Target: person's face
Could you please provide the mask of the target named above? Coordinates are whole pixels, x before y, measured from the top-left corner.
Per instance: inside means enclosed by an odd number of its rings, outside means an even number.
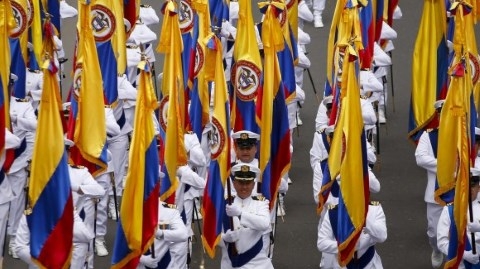
[[[326,107],[327,111],[326,109],[326,114],[329,119],[330,117],[331,112],[332,108],[332,104],[327,104]]]
[[[233,179],[233,184],[236,191],[238,197],[242,199],[244,199],[250,197],[252,193],[255,184],[254,180],[252,180],[244,181],[235,179],[234,181]]]
[[[474,200],[476,199],[478,194],[480,191],[480,186],[479,184],[475,184],[475,185],[470,187],[471,195],[471,199]]]
[[[256,145],[244,146],[240,146],[237,144],[235,144],[235,152],[237,157],[241,162],[248,163],[252,162],[255,157],[256,153],[257,153],[257,149]]]

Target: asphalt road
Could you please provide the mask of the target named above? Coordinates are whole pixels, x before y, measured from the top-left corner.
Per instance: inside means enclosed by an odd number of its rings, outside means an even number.
[[[403,18],[394,22],[394,27],[398,33],[398,39],[394,41],[393,61],[394,93],[389,89],[387,112],[387,124],[380,127],[380,153],[374,171],[381,183],[382,188],[379,194],[372,196],[372,200],[379,200],[382,204],[387,218],[388,240],[376,246],[382,260],[385,269],[403,269],[407,268],[418,269],[431,268],[430,258],[431,250],[428,244],[426,234],[426,212],[423,197],[426,181],[426,172],[415,164],[414,153],[414,145],[407,140],[407,121],[412,75],[411,69],[413,49],[424,1],[399,1],[403,12]],[[309,163],[309,153],[315,128],[314,122],[318,104],[312,86],[306,73],[304,87],[307,97],[301,113],[304,124],[297,131],[294,136],[294,149],[291,176],[293,183],[285,199],[287,216],[278,220],[277,234],[273,263],[276,269],[318,268],[320,257],[316,244],[318,218],[315,212],[315,206],[312,195],[312,173]],[[307,46],[312,64],[310,69],[314,84],[318,92],[318,99],[322,97],[322,86],[326,76],[326,45],[335,2],[328,0],[324,16],[325,28],[316,29],[310,24],[305,25],[304,30],[310,34],[313,43]],[[218,259],[212,260],[201,252],[201,241],[196,241],[191,268],[220,268]],[[74,37],[74,22],[66,20],[62,31],[65,44],[71,51]],[[4,268],[27,268],[23,262],[11,259],[7,254]],[[109,268],[110,256],[103,258],[95,257],[95,268]],[[114,241],[115,222],[109,220],[109,229],[107,241],[110,249]],[[160,3],[152,0],[144,2],[159,8]],[[161,70],[161,58],[157,57],[157,70]],[[159,33],[160,25],[152,27],[155,32]]]

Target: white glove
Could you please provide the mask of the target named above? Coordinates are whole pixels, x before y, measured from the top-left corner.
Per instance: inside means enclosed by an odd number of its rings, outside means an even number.
[[[472,251],[464,251],[463,258],[466,261],[473,264],[478,264],[479,262],[479,254],[473,254]]]
[[[230,217],[236,216],[240,216],[242,212],[240,206],[234,204],[230,205],[227,204],[226,207],[226,214]]]
[[[157,237],[155,238],[159,240],[163,239],[164,233],[165,232],[161,229],[157,229],[155,237]]]
[[[158,266],[158,262],[153,258],[152,259],[151,255],[142,255],[140,258],[140,263],[146,266],[146,267],[155,268]]]
[[[362,249],[366,249],[372,245],[371,240],[371,236],[368,234],[362,231],[362,232],[357,242],[356,249],[358,250]]]
[[[189,166],[188,165],[184,165],[179,167],[178,168],[176,172],[176,174],[178,177],[182,177],[183,175],[184,174],[190,170],[191,170]]]
[[[222,239],[227,242],[231,243],[235,242],[239,240],[239,235],[238,230],[234,231],[230,230],[226,230],[228,231],[222,235]]]
[[[474,233],[479,232],[480,232],[480,221],[476,220],[478,221],[469,222],[467,223],[467,227],[469,231]]]

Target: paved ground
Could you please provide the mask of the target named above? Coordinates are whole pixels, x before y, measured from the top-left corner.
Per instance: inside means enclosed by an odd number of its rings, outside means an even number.
[[[388,123],[380,127],[380,152],[377,165],[374,170],[382,185],[381,192],[371,198],[382,203],[387,218],[388,240],[377,248],[383,260],[384,268],[392,269],[409,268],[416,269],[431,268],[430,259],[430,248],[427,244],[425,210],[423,196],[426,180],[426,173],[416,166],[414,158],[414,146],[406,139],[407,127],[407,111],[411,87],[411,64],[413,47],[423,6],[423,1],[399,1],[404,15],[402,19],[393,23],[398,34],[393,53],[394,69],[395,97],[389,89],[388,105],[387,109]],[[304,124],[295,135],[295,147],[291,175],[294,182],[286,197],[286,206],[287,214],[283,221],[279,219],[275,251],[273,262],[276,269],[318,268],[320,255],[316,247],[317,221],[311,188],[312,174],[309,164],[309,151],[315,129],[314,121],[318,104],[307,76],[305,76],[304,89],[307,95],[307,99],[302,110],[302,117]],[[334,1],[328,1],[324,17],[326,28],[316,29],[311,25],[306,25],[304,30],[311,35],[312,44],[308,46],[309,56],[312,63],[311,71],[320,99],[322,94],[320,89],[325,80],[326,50],[326,41],[328,37],[328,31],[334,8]],[[214,269],[220,267],[218,260],[212,260],[201,253],[201,243],[197,240],[191,268],[203,268]],[[7,257],[5,268],[27,268],[22,262]],[[73,42],[73,23],[65,22],[64,38],[72,38],[66,44]],[[109,268],[110,257],[105,258],[96,258],[96,268]],[[111,247],[114,240],[114,222],[110,221],[108,243]],[[151,0],[143,2],[159,6],[158,2]],[[160,62],[157,58],[157,70],[161,70]],[[160,25],[153,31],[159,32]]]

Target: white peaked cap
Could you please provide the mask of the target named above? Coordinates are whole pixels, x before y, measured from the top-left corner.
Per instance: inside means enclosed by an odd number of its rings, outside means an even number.
[[[435,109],[438,109],[442,107],[445,102],[445,101],[446,100],[443,99],[435,101],[434,106]]]
[[[299,27],[298,30],[298,44],[301,45],[306,45],[311,43],[311,38],[309,34],[305,32]]]
[[[360,73],[360,85],[365,92],[379,92],[383,91],[383,86],[381,82],[377,79],[371,70],[361,70]]]
[[[384,21],[383,21],[380,35],[380,39],[390,40],[398,38],[397,37],[397,33],[389,24]]]
[[[403,15],[401,10],[399,6],[400,5],[397,5],[394,10],[393,15],[393,19],[396,20],[402,18]]]
[[[386,52],[389,52],[393,50],[395,49],[393,48],[395,48],[392,40],[386,40],[384,47],[384,49],[382,49]]]
[[[137,21],[135,27],[129,37],[129,41],[130,40],[134,41],[137,45],[151,43],[157,39],[157,35],[145,24]]]
[[[312,22],[314,19],[314,17],[312,13],[305,2],[306,1],[301,1],[298,5],[298,17],[303,20],[308,22]]]
[[[311,62],[308,57],[307,57],[303,51],[299,50],[298,51],[298,57],[299,59],[297,67],[303,68],[306,69],[310,67],[311,66]]]
[[[62,19],[74,17],[78,15],[78,10],[68,4],[65,0],[61,0],[60,3],[60,16]]]
[[[374,44],[374,65],[378,67],[383,66],[390,66],[392,63],[390,56],[386,53],[383,50],[378,44],[376,41]]]
[[[159,23],[159,18],[152,6],[148,5],[143,5],[143,3],[140,7],[139,16],[142,22],[146,25],[150,25]]]

